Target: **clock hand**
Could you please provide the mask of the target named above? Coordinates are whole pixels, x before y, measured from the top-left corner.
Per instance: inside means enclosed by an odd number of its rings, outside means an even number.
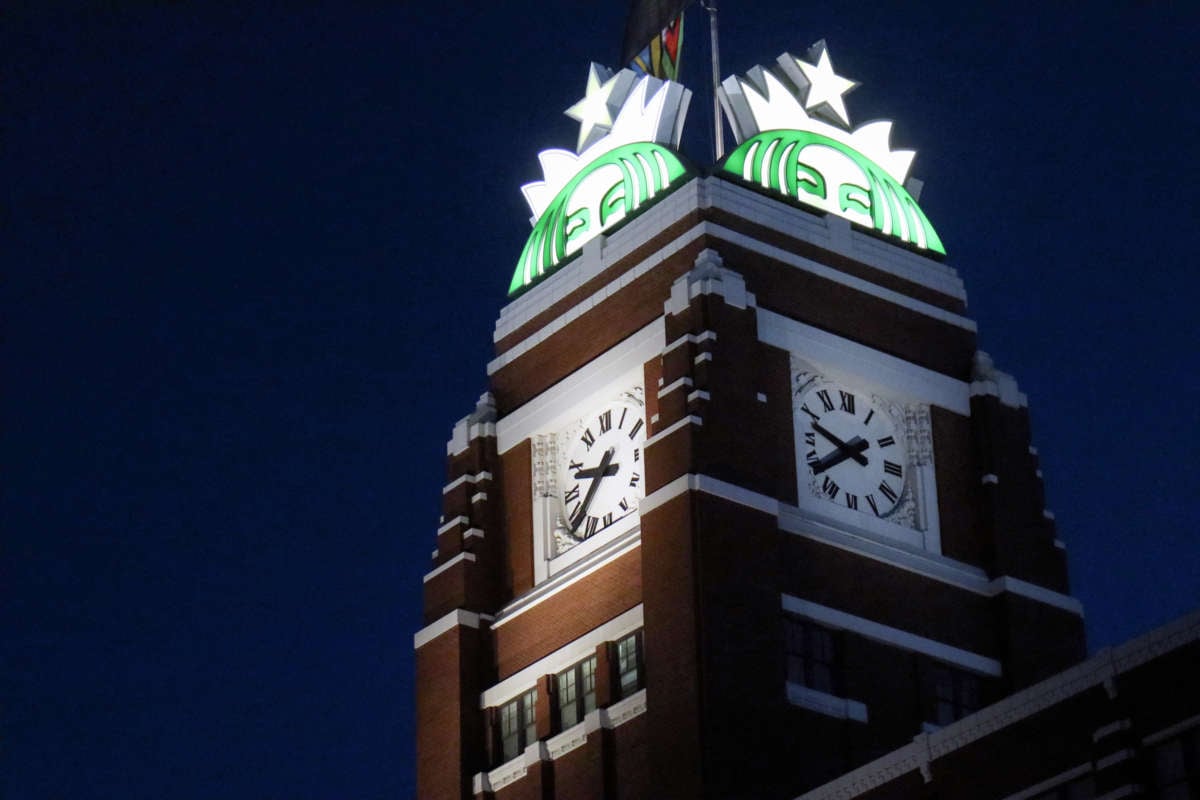
[[[593,479],[599,475],[599,467],[592,467],[594,468],[582,469],[573,474],[575,479]],[[616,463],[610,463],[606,470],[603,472],[603,476],[612,476],[618,473],[620,465]]]
[[[855,450],[849,446],[835,435],[830,432],[814,420],[812,423],[813,430],[819,433],[838,448],[839,451],[846,453],[846,457],[852,458],[862,466],[866,466],[868,462],[865,456],[862,455],[861,449]]]
[[[609,466],[616,448],[609,448],[605,452],[599,464],[596,468],[597,476],[592,480],[587,493],[581,505],[572,516],[571,521],[570,534],[574,534],[586,516],[587,511]]]
[[[868,447],[869,443],[861,437],[857,437],[846,444],[845,449],[837,449],[811,464],[813,474],[819,474],[849,458],[855,457]]]

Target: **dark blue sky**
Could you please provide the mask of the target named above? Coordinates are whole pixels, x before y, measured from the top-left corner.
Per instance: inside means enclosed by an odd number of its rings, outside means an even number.
[[[538,178],[537,150],[574,144],[576,126],[559,112],[581,96],[589,60],[614,61],[625,2],[429,4],[370,2],[130,2],[71,6],[29,2],[0,16],[0,240],[3,263],[3,743],[0,790],[6,798],[392,798],[412,795],[412,638],[440,504],[445,438],[483,389],[493,323],[529,226],[519,184]],[[826,38],[837,71],[864,84],[846,99],[853,121],[896,118],[894,144],[919,150],[913,173],[926,181],[922,202],[967,286],[982,345],[1028,394],[1048,489],[1094,648],[1117,643],[1200,604],[1197,281],[1199,24],[1179,3],[1046,10],[1046,4],[724,2],[723,75]],[[705,28],[698,14],[688,21],[683,81],[696,90],[685,146],[695,161],[708,164]]]

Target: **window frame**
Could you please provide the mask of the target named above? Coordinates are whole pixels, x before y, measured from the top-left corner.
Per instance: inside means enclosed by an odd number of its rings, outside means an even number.
[[[555,674],[554,683],[558,715],[559,731],[564,730],[583,722],[587,714],[596,708],[596,679],[598,663],[597,657],[593,654],[577,662]],[[574,697],[564,703],[563,678],[570,675]],[[567,722],[564,712],[570,706],[575,721]],[[591,685],[590,691],[584,691],[589,676]],[[586,669],[590,664],[590,673]]]

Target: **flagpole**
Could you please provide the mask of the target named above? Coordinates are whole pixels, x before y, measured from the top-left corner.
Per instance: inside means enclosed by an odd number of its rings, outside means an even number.
[[[714,142],[715,160],[718,161],[724,156],[723,129],[718,92],[720,84],[720,77],[717,10],[716,0],[701,0],[701,6],[708,12],[710,21],[711,59],[712,71]]]

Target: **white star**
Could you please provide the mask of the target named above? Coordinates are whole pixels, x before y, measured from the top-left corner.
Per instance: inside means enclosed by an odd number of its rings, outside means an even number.
[[[805,104],[806,109],[840,121],[845,126],[849,127],[849,120],[842,96],[860,84],[836,74],[832,66],[828,52],[823,40],[815,45],[808,56],[818,53],[817,65],[797,59],[797,63],[810,84]]]
[[[581,152],[589,145],[606,135],[613,125],[613,115],[621,106],[628,91],[630,80],[620,72],[615,77],[610,70],[594,62],[590,65],[585,97],[564,112],[568,116],[580,122],[581,126],[576,152]]]

